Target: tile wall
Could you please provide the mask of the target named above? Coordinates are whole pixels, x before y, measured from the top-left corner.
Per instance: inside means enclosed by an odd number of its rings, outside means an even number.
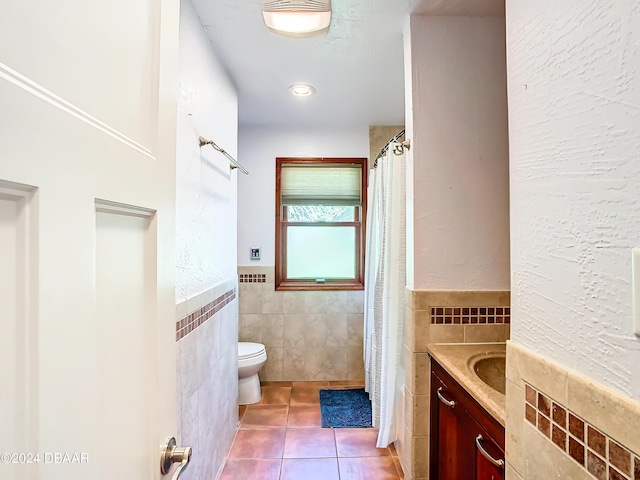
[[[237,317],[238,313],[237,282],[235,278],[203,293],[176,305],[177,400],[178,410],[178,444],[193,447],[192,461],[180,479],[190,480],[215,478],[222,466],[233,440],[238,419],[237,394]]]
[[[405,125],[399,125],[395,126],[369,126],[369,142],[370,150],[369,154],[370,163],[369,167],[371,168],[382,148],[386,146],[390,139],[400,132],[405,129]],[[405,140],[403,136],[400,140]]]
[[[554,478],[571,479],[594,478],[598,480],[640,480],[640,405],[536,353],[513,342],[507,342],[507,429],[506,436],[507,480],[533,480],[541,478]]]
[[[274,267],[242,266],[238,268],[239,279],[239,340],[262,343],[266,346],[268,360],[260,373],[261,381],[299,381],[364,380],[364,373],[362,340],[364,291],[276,291],[274,281]]]
[[[474,324],[510,324],[510,306],[502,307],[482,307],[478,308],[452,307],[431,307],[431,313],[430,320],[431,324],[453,324],[457,325]]]
[[[399,411],[401,425],[396,445],[406,480],[427,480],[429,472],[430,358],[427,352],[427,344],[432,343],[458,343],[503,342],[510,337],[510,291],[414,291],[407,288],[405,298],[405,316],[406,320],[404,336],[403,361],[405,382],[402,391],[402,407]]]

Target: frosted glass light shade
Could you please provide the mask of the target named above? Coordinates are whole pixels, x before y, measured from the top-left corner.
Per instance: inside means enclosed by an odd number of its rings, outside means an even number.
[[[265,23],[271,29],[282,32],[298,34],[310,33],[322,30],[329,27],[331,19],[331,11],[320,12],[306,11],[263,11],[263,15]]]

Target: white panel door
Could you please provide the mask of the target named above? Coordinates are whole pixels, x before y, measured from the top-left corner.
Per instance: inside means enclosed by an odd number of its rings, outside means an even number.
[[[179,0],[112,0],[105,2],[78,0],[0,0],[0,239],[0,449],[0,476],[2,480],[114,479],[139,480],[160,479],[160,444],[175,432],[175,302],[174,298],[175,186],[175,137]]]

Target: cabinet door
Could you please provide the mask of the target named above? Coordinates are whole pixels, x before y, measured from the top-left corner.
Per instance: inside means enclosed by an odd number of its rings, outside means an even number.
[[[505,459],[503,450],[499,447],[497,443],[477,422],[469,413],[474,438],[475,454],[475,480],[504,480],[505,476],[504,463]]]
[[[482,455],[478,453],[476,456],[476,473],[475,480],[502,480],[505,478],[504,469],[496,466],[488,460]]]
[[[440,480],[472,480],[474,469],[474,444],[471,436],[473,419],[469,416],[458,398],[434,375],[432,379],[432,417],[435,422],[432,440],[435,444],[432,453],[437,460],[432,466],[432,476]]]

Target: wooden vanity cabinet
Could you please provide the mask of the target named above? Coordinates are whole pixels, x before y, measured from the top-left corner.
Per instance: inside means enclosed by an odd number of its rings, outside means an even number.
[[[431,387],[431,422],[430,479],[437,480],[501,480],[505,478],[504,467],[504,452],[505,436],[504,427],[497,421],[432,358]]]

